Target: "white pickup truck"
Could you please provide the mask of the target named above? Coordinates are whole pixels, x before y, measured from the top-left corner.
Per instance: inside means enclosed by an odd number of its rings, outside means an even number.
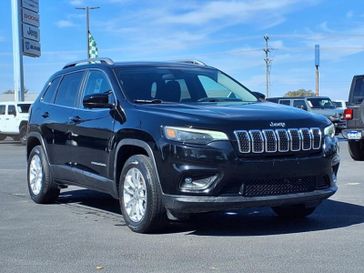
[[[29,113],[31,102],[0,102],[0,140],[4,140],[8,136],[12,138],[16,141],[20,141],[22,144],[26,144],[26,136],[27,128]]]

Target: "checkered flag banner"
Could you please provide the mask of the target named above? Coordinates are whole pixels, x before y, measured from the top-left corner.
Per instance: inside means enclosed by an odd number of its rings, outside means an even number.
[[[98,50],[95,39],[94,38],[90,32],[88,33],[89,41],[89,58],[97,58],[98,56]]]

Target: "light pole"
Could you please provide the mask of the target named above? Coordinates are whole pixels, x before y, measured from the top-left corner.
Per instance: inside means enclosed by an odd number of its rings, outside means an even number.
[[[90,27],[89,20],[90,14],[89,16],[89,11],[94,9],[98,9],[101,7],[93,7],[88,6],[84,7],[79,7],[75,9],[85,10],[86,12],[86,32],[87,50],[87,59],[91,58],[90,57],[90,48],[89,39]]]

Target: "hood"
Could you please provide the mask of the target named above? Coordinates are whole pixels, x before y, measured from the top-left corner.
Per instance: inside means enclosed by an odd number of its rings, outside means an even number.
[[[162,122],[169,123],[163,125],[190,126],[194,126],[202,128],[226,128],[230,127],[235,129],[252,129],[257,128],[261,129],[268,128],[277,128],[281,127],[290,128],[315,127],[321,127],[330,123],[325,117],[299,109],[283,105],[267,102],[258,102],[256,103],[207,103],[185,104],[166,103],[164,104],[150,104],[138,105],[137,109],[144,112],[143,116],[151,116],[158,115]]]

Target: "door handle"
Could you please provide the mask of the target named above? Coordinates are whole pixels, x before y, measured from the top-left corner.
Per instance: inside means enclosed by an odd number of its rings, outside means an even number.
[[[42,115],[43,118],[48,118],[49,116],[49,112],[44,112]]]
[[[74,116],[69,118],[70,122],[77,123],[81,122],[81,118],[78,116]]]

